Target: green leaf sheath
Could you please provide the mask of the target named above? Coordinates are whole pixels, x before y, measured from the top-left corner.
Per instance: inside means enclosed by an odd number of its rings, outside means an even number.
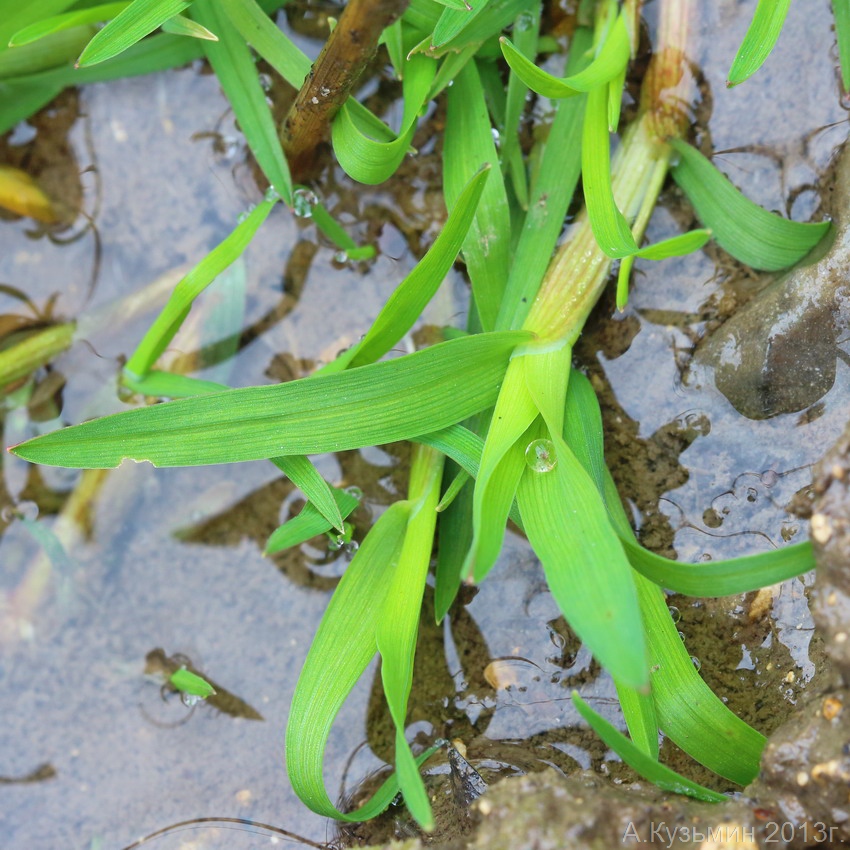
[[[503,332],[459,338],[398,359],[357,368],[339,374],[314,377],[275,386],[237,389],[120,413],[39,437],[11,449],[22,458],[38,463],[81,468],[116,467],[122,459],[147,460],[160,467],[234,462],[296,454],[314,454],[408,439],[446,427],[494,404],[513,347],[530,339],[525,332]],[[415,389],[417,404],[411,405],[410,396]]]

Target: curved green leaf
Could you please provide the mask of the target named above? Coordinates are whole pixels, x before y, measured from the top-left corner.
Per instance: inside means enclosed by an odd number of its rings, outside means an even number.
[[[706,788],[682,776],[658,762],[640,749],[604,718],[590,708],[574,690],[572,697],[573,702],[580,714],[603,741],[640,775],[663,790],[686,795],[705,802],[727,802],[729,798],[724,795]]]
[[[632,566],[649,580],[663,588],[698,597],[720,597],[744,593],[772,585],[814,569],[815,563],[810,542],[806,542],[758,554],[711,562],[688,564],[671,560],[650,552],[632,540],[624,539],[623,543]]]
[[[316,536],[330,531],[333,525],[327,518],[320,513],[313,502],[308,501],[299,513],[282,524],[270,535],[265,548],[265,554],[275,553],[300,544]],[[340,513],[344,520],[358,506],[359,500],[345,491],[334,488],[329,489]]]
[[[372,128],[364,123],[361,112],[345,102],[332,123],[332,141],[335,154],[341,167],[354,179],[362,183],[373,185],[383,182],[395,172],[407,152],[417,124],[420,110],[427,100],[436,71],[436,65],[431,59],[420,56],[412,56],[405,64],[403,82],[404,110],[399,135],[391,141],[379,141],[365,134],[372,132]]]
[[[583,189],[587,211],[594,237],[602,251],[612,258],[621,258],[636,253],[638,248],[628,223],[616,204],[613,193],[610,164],[610,143],[607,119],[608,113],[607,86],[592,90],[588,95],[582,142],[582,171]]]
[[[312,642],[295,689],[286,730],[285,751],[287,770],[294,790],[301,800],[313,810],[325,816],[350,821],[364,820],[376,815],[388,805],[398,791],[398,779],[394,775],[368,803],[353,813],[341,813],[333,804],[326,791],[323,776],[324,752],[333,722],[348,695],[377,652],[376,629],[381,610],[404,539],[411,506],[405,501],[393,504],[378,520],[360,546],[335,591]]]
[[[587,92],[604,85],[618,77],[625,69],[629,60],[629,40],[624,18],[620,14],[595,59],[582,71],[563,78],[557,78],[539,68],[527,58],[505,37],[500,39],[501,48],[508,65],[530,89],[543,96],[553,99],[572,97]],[[607,124],[607,102],[606,104],[606,126]]]
[[[759,69],[773,49],[781,31],[790,5],[790,0],[759,0],[753,19],[733,62],[727,81],[727,87],[733,87],[743,82]]]
[[[50,34],[83,24],[99,23],[113,18],[130,5],[129,0],[123,0],[123,2],[113,2],[51,16],[37,21],[17,31],[9,40],[9,47],[15,47],[27,44],[40,39]]]
[[[799,223],[781,217],[764,209],[748,199],[707,159],[696,149],[682,140],[670,139],[670,143],[680,156],[680,161],[671,170],[674,179],[687,195],[703,224],[711,229],[716,240],[723,248],[739,260],[755,268],[773,271],[792,266],[803,258],[830,230],[830,222]]]
[[[314,454],[408,439],[450,425],[494,404],[512,348],[530,338],[526,332],[506,332],[470,336],[446,342],[407,356],[330,375],[307,378],[275,386],[236,389],[120,413],[35,438],[12,449],[18,455],[33,462],[72,467],[115,467],[125,458],[167,466],[225,463],[297,454]]]
[[[191,5],[191,0],[135,0],[93,37],[78,59],[78,66],[83,67],[96,64],[119,54],[158,28],[166,21],[183,11]]]

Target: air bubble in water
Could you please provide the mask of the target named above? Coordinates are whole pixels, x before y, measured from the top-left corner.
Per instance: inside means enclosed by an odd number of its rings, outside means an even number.
[[[549,439],[535,439],[527,447],[525,453],[525,460],[529,468],[536,472],[543,473],[553,470],[557,464],[557,459],[554,444]]]
[[[318,198],[316,194],[310,190],[305,188],[298,188],[293,194],[293,212],[296,217],[303,218],[312,218],[313,208],[318,202]]]

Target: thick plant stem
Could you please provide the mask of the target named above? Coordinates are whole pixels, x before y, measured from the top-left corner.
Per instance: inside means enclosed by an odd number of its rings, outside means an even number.
[[[381,33],[405,11],[410,0],[350,0],[301,88],[283,124],[283,144],[293,174],[302,177],[314,167],[321,143],[326,139],[331,120],[349,95],[365,67],[375,54]]]
[[[687,126],[687,109],[692,100],[693,80],[685,58],[690,11],[687,0],[666,0],[662,7],[659,43],[642,87],[640,113],[624,134],[612,163],[612,188],[617,205],[632,227],[637,243],[642,239],[649,217],[645,212],[653,209],[664,180],[671,155],[667,138],[681,136]],[[561,343],[573,345],[608,279],[613,261],[599,247],[594,238],[587,214],[584,210],[577,219],[570,237],[559,250],[549,267],[523,328],[533,331],[543,344]]]

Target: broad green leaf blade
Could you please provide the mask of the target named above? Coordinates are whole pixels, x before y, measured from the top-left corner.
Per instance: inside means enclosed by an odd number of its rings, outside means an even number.
[[[729,798],[724,795],[706,788],[680,775],[663,765],[640,749],[605,719],[591,709],[581,698],[575,690],[572,696],[573,702],[581,715],[602,740],[641,776],[653,783],[663,790],[686,795],[705,802],[727,802]]]
[[[528,339],[526,332],[505,332],[464,337],[400,358],[330,375],[307,378],[275,386],[238,389],[124,412],[39,437],[12,449],[18,455],[33,462],[72,467],[115,467],[124,457],[166,466],[224,463],[291,455],[316,454],[412,438],[450,425],[494,404],[512,348]]]
[[[703,224],[712,230],[715,239],[723,248],[739,260],[755,268],[773,271],[789,267],[801,260],[830,230],[830,222],[800,223],[785,219],[760,207],[742,195],[724,175],[695,148],[681,140],[669,140],[680,156],[680,162],[670,170],[675,180],[687,195]]]
[[[570,626],[617,682],[645,691],[649,682],[647,655],[640,612],[632,572],[620,543],[610,524],[604,504],[591,478],[560,436],[539,427],[536,439],[547,440],[551,446],[547,471],[526,468],[519,485],[517,497],[526,534],[543,565],[549,587]]]
[[[348,695],[377,652],[376,633],[377,622],[404,539],[410,511],[408,502],[396,502],[382,515],[366,537],[349,565],[330,602],[310,647],[293,696],[286,732],[285,750],[287,769],[293,788],[300,799],[314,811],[328,817],[351,821],[368,819],[383,810],[397,792],[398,782],[395,776],[365,806],[353,813],[343,814],[336,809],[326,791],[323,778],[323,757],[332,724]]]
[[[284,202],[292,206],[292,181],[265,93],[260,83],[257,68],[249,48],[224,11],[223,0],[205,0],[192,6],[192,18],[218,36],[218,42],[200,42],[238,121],[249,147],[270,184]]]
[[[163,23],[161,29],[165,32],[181,36],[211,41],[218,41],[218,36],[200,24],[182,15],[177,15]]]
[[[536,407],[542,415],[550,431],[557,434],[562,434],[564,429],[565,407],[571,370],[572,347],[565,344],[558,347],[530,353],[515,358],[524,373],[526,385]]]
[[[751,23],[733,62],[727,81],[727,87],[733,87],[743,82],[759,69],[772,51],[782,29],[790,4],[790,0],[759,0]]]
[[[123,0],[123,2],[106,3],[84,9],[67,12],[41,19],[17,31],[9,40],[9,47],[19,46],[33,42],[55,32],[84,24],[97,23],[108,20],[114,17],[130,5],[129,0]]]
[[[528,0],[487,0],[474,4],[472,11],[456,12],[446,9],[434,29],[430,44],[425,47],[431,56],[440,57],[451,51],[460,51],[472,45],[480,46],[484,42],[500,33],[504,28],[510,25],[521,12],[527,8]]]
[[[270,536],[266,544],[265,553],[270,554],[298,545],[318,535],[328,532],[334,526],[316,508],[312,503],[308,502],[296,516],[288,520],[276,529]],[[341,515],[344,520],[359,504],[358,499],[343,490],[331,487],[331,492]]]
[[[303,456],[295,455],[286,457],[273,458],[272,462],[306,495],[310,503],[338,532],[343,533],[343,520],[334,489],[330,487],[308,458]]]
[[[836,38],[840,64],[843,88],[846,93],[850,88],[850,4],[845,0],[832,0],[832,6],[834,18]]]
[[[638,249],[628,223],[616,204],[613,193],[610,164],[610,143],[607,119],[607,88],[603,86],[588,93],[582,144],[582,177],[585,202],[594,237],[602,251],[612,258],[620,258],[636,253]]]
[[[417,124],[420,110],[427,100],[436,71],[435,63],[431,59],[420,56],[412,56],[405,65],[403,81],[404,112],[398,136],[391,141],[384,141],[369,137],[373,128],[364,125],[362,112],[353,108],[351,97],[341,108],[332,124],[332,140],[334,151],[341,166],[352,178],[360,182],[372,185],[382,183],[395,172],[407,152]]]
[[[82,67],[96,64],[119,54],[158,28],[166,21],[183,11],[191,5],[191,0],[135,0],[107,24],[89,43],[79,58],[78,65]]]
[[[403,545],[378,618],[376,633],[377,646],[382,658],[381,672],[385,695],[396,730],[396,761],[400,785],[410,812],[425,830],[433,829],[434,822],[426,792],[404,734],[409,694],[412,686],[414,659],[423,596],[433,545],[437,505],[444,458],[436,450],[419,445],[414,451],[410,474],[409,499],[411,514]]]
[[[510,260],[511,222],[507,196],[495,146],[484,93],[475,63],[471,62],[463,68],[448,91],[446,124],[444,138],[444,192],[447,208],[453,210],[465,185],[484,166],[489,166],[489,175],[471,228],[463,245],[463,255],[472,286],[474,301],[484,330],[493,330],[506,283]]]
[[[652,553],[633,541],[623,540],[631,565],[649,580],[663,588],[698,597],[719,597],[739,594],[769,586],[802,574],[816,568],[811,545],[807,542],[739,558],[693,564],[680,563]]]
[[[171,674],[169,680],[172,685],[177,691],[204,699],[217,694],[212,685],[200,676],[183,667]]]
[[[239,258],[275,205],[276,199],[259,203],[238,225],[235,230],[199,262],[177,285],[165,307],[151,326],[125,366],[125,373],[131,381],[140,381],[174,337],[193,302],[220,274]]]
[[[454,262],[468,232],[488,178],[488,169],[483,169],[473,176],[465,186],[440,233],[429,250],[391,295],[363,339],[322,369],[322,373],[340,370],[347,367],[364,365],[377,360],[392,349],[413,326],[415,322],[437,291]]]
[[[557,78],[539,68],[522,54],[507,38],[500,39],[503,54],[510,67],[531,90],[551,99],[557,99],[571,97],[602,87],[622,74],[629,61],[629,48],[628,35],[623,17],[619,16],[615,24],[597,56],[586,68],[579,72],[564,78]],[[606,102],[606,128],[608,106]]]

